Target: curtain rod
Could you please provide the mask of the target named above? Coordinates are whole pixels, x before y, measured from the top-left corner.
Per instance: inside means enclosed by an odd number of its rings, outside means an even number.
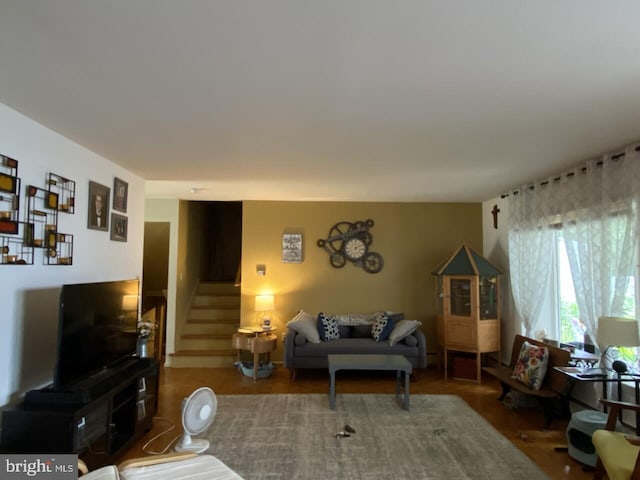
[[[562,175],[560,175],[555,177],[551,180],[547,180],[543,181],[538,184],[539,186],[543,187],[552,181],[554,182],[558,182],[562,179]],[[615,162],[616,161],[625,156],[625,151],[611,156],[611,160]],[[564,176],[568,178],[575,176],[576,171],[571,171]],[[588,167],[582,167],[578,169],[582,173],[586,173]],[[595,163],[596,166],[603,166],[603,161],[601,160]],[[499,197],[503,199],[510,195],[509,193],[505,193]],[[535,189],[535,184],[533,184],[528,187],[530,191]],[[640,145],[635,147],[634,151],[640,152]],[[512,191],[513,195],[518,195],[519,190]]]

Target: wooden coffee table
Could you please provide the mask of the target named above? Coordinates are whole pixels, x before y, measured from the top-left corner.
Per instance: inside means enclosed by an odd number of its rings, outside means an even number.
[[[328,354],[328,365],[330,377],[330,408],[335,410],[335,373],[339,370],[396,370],[396,398],[400,398],[401,380],[401,373],[404,372],[404,395],[403,408],[409,411],[409,376],[412,372],[412,365],[404,356],[400,355],[355,354]]]

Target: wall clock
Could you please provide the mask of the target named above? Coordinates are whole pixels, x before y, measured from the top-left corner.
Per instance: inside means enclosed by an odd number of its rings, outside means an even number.
[[[317,245],[327,251],[331,265],[336,268],[341,268],[349,261],[362,268],[369,273],[378,273],[383,267],[383,259],[381,255],[375,252],[368,251],[372,241],[372,235],[369,230],[375,224],[371,218],[365,221],[349,222],[344,221],[336,224],[331,228],[328,237],[317,241]]]

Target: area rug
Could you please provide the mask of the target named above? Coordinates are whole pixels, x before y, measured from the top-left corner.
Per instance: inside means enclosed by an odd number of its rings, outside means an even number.
[[[411,395],[410,411],[403,410],[393,395],[367,394],[338,394],[335,411],[330,409],[328,394],[273,394],[269,395],[222,395],[217,397],[218,403],[217,415],[207,434],[211,444],[209,451],[247,480],[259,479],[364,479],[368,480],[433,479],[540,479],[547,478],[542,470],[480,416],[459,397],[451,395]],[[346,424],[356,431],[347,437],[335,434],[345,431]]]

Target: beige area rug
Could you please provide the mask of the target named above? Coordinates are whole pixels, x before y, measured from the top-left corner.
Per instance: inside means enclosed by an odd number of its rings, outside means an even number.
[[[548,479],[542,470],[480,416],[459,397],[451,395],[411,395],[411,411],[403,410],[393,395],[367,394],[337,394],[336,410],[330,410],[327,394],[275,394],[271,395],[218,395],[218,408],[216,417],[206,436],[212,443],[209,451],[246,479],[365,479],[369,480],[432,479],[454,480],[461,479]],[[343,430],[346,424],[356,430],[350,437],[335,437],[336,433]]]

